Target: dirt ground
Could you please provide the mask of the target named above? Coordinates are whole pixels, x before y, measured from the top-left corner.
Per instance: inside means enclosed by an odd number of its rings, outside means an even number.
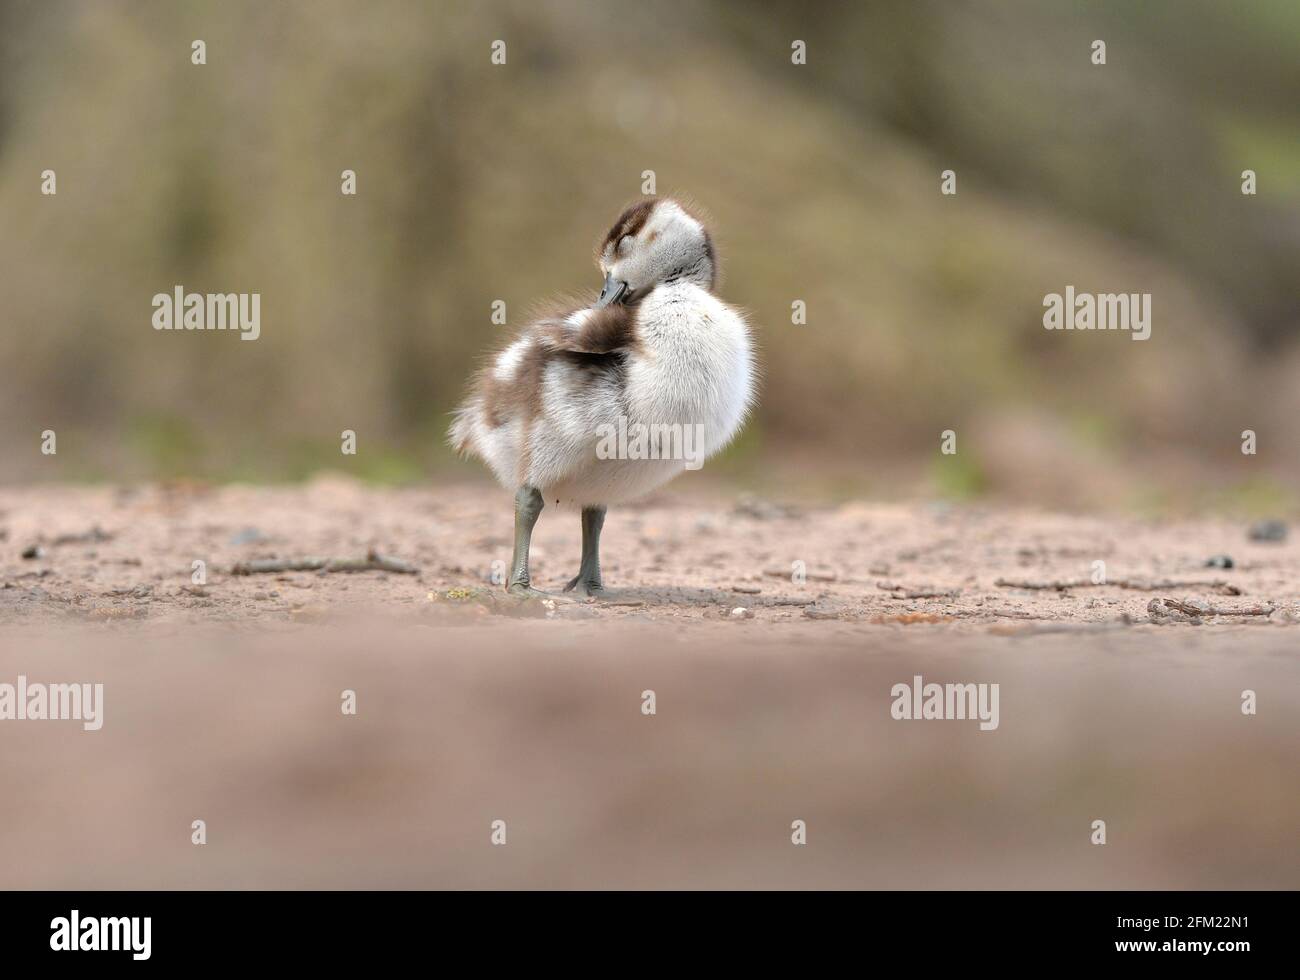
[[[601,557],[614,602],[557,603],[555,607],[493,602],[499,580],[510,559],[512,516],[510,497],[495,488],[472,486],[380,491],[341,477],[324,477],[300,488],[198,487],[0,489],[0,621],[62,620],[179,622],[311,621],[378,613],[389,619],[433,622],[537,616],[595,622],[692,622],[729,617],[739,625],[796,627],[809,637],[834,635],[837,624],[938,625],[941,632],[994,629],[1028,633],[1059,629],[1196,621],[1218,629],[1300,623],[1300,533],[1281,543],[1249,541],[1244,524],[1224,522],[1161,523],[1124,518],[1081,518],[994,508],[854,503],[823,509],[746,498],[702,498],[670,490],[644,504],[609,513]],[[549,507],[541,517],[533,545],[533,584],[556,593],[577,570],[580,542],[577,515]],[[364,559],[371,550],[418,568],[418,573],[291,571],[274,574],[231,575],[236,563],[277,558]],[[1227,611],[1253,609],[1272,615],[1223,615],[1151,606],[1152,600],[1189,600]],[[205,562],[204,584],[194,585],[194,560]],[[1233,568],[1205,567],[1214,556],[1228,556]]]
[[[675,491],[608,516],[604,567],[618,603],[502,603],[491,583],[494,561],[509,560],[510,498],[482,485],[380,492],[338,477],[298,487],[0,489],[0,681],[103,682],[104,728],[88,733],[77,722],[0,722],[0,887],[441,887],[1300,888],[1300,615],[1300,541],[1252,542],[1242,524],[1069,517],[983,507],[849,505],[823,508]],[[971,721],[901,721],[891,718],[892,686],[921,674],[928,681],[1000,684],[1000,725],[987,732]],[[577,570],[577,516],[547,509],[536,533],[535,582],[553,588]],[[310,571],[233,576],[235,562],[291,557],[362,558],[371,550],[418,567],[418,573]],[[807,845],[791,844],[794,820],[806,822]],[[192,583],[193,560],[206,561],[206,585]],[[1092,843],[1093,821],[1106,820],[1106,845]],[[509,828],[505,846],[491,843],[494,820]],[[356,715],[339,710],[344,691],[356,692]],[[207,844],[190,841],[196,819],[206,821]],[[1205,567],[1212,555],[1230,555],[1233,568]],[[1246,690],[1258,697],[1257,714],[1240,710]],[[1104,561],[1107,584],[1093,585],[1094,561]]]

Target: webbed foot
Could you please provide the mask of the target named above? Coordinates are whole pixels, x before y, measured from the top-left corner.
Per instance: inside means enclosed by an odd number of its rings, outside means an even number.
[[[567,596],[551,593],[536,589],[523,582],[516,582],[509,585],[506,590],[508,594],[516,598],[525,599],[542,599],[560,603],[572,603],[578,600]]]
[[[564,587],[564,593],[571,593],[577,597],[602,599],[607,598],[611,595],[604,587],[599,579],[593,579],[580,573]]]

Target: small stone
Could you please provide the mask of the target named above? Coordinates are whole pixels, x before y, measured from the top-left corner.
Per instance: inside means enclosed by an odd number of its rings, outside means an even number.
[[[228,543],[235,546],[261,543],[269,540],[260,530],[254,527],[245,527],[231,536]]]
[[[1257,521],[1251,525],[1248,532],[1249,539],[1253,541],[1270,542],[1282,542],[1286,540],[1288,532],[1287,525],[1283,521],[1276,519],[1268,519]]]
[[[43,548],[36,544],[31,544],[21,552],[22,559],[38,559],[44,556],[45,553]]]
[[[753,612],[749,608],[743,607],[734,607],[730,613],[730,618],[734,620],[753,619]]]
[[[759,520],[770,520],[795,517],[799,516],[799,510],[791,506],[777,503],[760,498],[755,495],[746,493],[742,494],[733,508],[732,513],[738,516],[744,516]]]
[[[1205,567],[1225,569],[1232,569],[1234,566],[1234,561],[1229,555],[1223,554],[1212,556],[1206,560]]]
[[[818,606],[815,603],[804,608],[803,612],[805,617],[818,620],[831,620],[840,618],[839,610]]]

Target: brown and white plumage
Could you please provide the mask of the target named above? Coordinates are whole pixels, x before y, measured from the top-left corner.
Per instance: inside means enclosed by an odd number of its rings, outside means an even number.
[[[450,431],[457,450],[480,456],[506,488],[537,487],[547,501],[586,507],[630,500],[670,480],[687,466],[683,459],[609,459],[596,454],[602,426],[701,426],[704,457],[724,447],[738,430],[752,403],[756,380],[750,332],[741,314],[713,295],[717,264],[710,235],[698,220],[671,199],[646,199],[625,210],[604,239],[598,257],[609,290],[616,284],[617,300],[533,321],[478,376]]]

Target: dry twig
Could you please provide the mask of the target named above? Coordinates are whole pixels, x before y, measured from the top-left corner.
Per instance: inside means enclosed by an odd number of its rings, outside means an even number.
[[[377,570],[402,574],[418,574],[419,568],[401,560],[381,555],[372,550],[363,558],[333,558],[315,557],[272,559],[259,559],[235,563],[231,568],[231,575],[241,575],[295,571],[356,572]]]
[[[1209,580],[1182,580],[1133,578],[1111,579],[1096,583],[1089,578],[1047,581],[1035,580],[1012,580],[999,578],[995,580],[995,586],[1031,590],[1052,590],[1063,591],[1076,588],[1112,586],[1124,589],[1142,591],[1153,591],[1175,588],[1201,588],[1214,589],[1226,595],[1241,595],[1240,587],[1221,579]]]
[[[1148,611],[1155,617],[1168,616],[1171,610],[1193,617],[1226,616],[1270,616],[1277,607],[1271,604],[1257,604],[1247,607],[1219,607],[1201,600],[1189,598],[1180,599],[1166,598],[1155,598],[1148,604]]]
[[[886,581],[877,581],[877,588],[891,593],[890,598],[899,599],[954,598],[960,595],[960,589],[941,590],[929,585],[910,587]]]

